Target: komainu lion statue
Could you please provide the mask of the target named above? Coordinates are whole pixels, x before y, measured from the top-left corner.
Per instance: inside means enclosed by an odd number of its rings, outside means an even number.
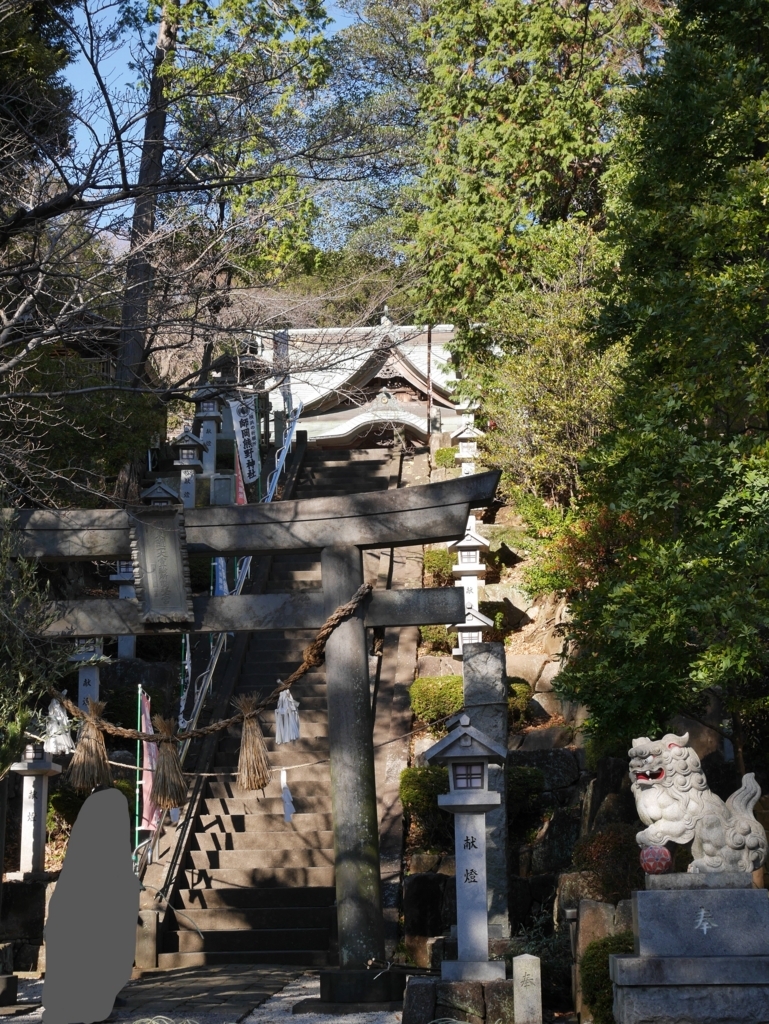
[[[767,850],[767,833],[753,815],[753,808],[762,793],[753,773],[744,775],[741,788],[724,802],[710,791],[697,754],[688,744],[688,733],[681,736],[667,734],[657,741],[644,737],[635,739],[629,752],[632,787],[639,816],[648,827],[636,835],[639,847],[660,846],[672,841],[681,844],[692,842],[693,861],[687,869],[691,872],[750,872],[763,865]]]

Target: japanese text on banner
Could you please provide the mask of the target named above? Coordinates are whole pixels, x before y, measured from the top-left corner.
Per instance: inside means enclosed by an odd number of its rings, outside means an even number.
[[[251,484],[258,479],[260,471],[259,458],[259,438],[257,420],[255,408],[255,401],[253,397],[242,401],[238,400],[229,402],[238,449],[244,483]]]

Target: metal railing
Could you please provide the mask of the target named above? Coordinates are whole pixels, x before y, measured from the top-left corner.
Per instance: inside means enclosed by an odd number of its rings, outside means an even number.
[[[294,409],[287,425],[283,446],[276,453],[276,462],[275,469],[269,474],[267,482],[267,496],[263,499],[265,503],[272,501],[275,495],[280,477],[285,467],[286,460],[296,429],[298,422],[303,410],[303,405],[301,401],[298,406]]]
[[[186,729],[195,729],[204,704],[212,685],[214,674],[226,641],[227,633],[218,633],[216,637],[207,668],[198,678],[202,678],[202,683],[190,718],[187,723]],[[276,466],[269,476],[267,493],[262,503],[270,503],[274,498],[280,477],[283,471],[303,408],[301,401],[292,414],[287,425],[283,446],[276,452]],[[152,851],[157,845],[170,812],[164,811],[151,837],[138,846],[134,853],[144,848],[136,870],[140,876],[152,859]],[[241,559],[233,595],[241,595],[253,558],[249,555]],[[172,877],[178,854],[178,843],[159,893],[165,897],[168,883]],[[180,761],[183,766],[192,740],[188,739],[183,742],[180,752]],[[188,823],[185,817],[181,830],[185,834],[188,830]]]

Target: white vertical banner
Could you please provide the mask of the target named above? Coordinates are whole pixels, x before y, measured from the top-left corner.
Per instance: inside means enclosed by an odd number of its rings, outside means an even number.
[[[233,426],[236,438],[242,471],[243,481],[248,484],[254,483],[259,477],[260,472],[259,453],[259,438],[254,396],[244,400],[231,400],[229,403],[232,414]]]

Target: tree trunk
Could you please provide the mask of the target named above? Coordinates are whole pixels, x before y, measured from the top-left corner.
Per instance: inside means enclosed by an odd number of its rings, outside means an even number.
[[[8,803],[8,786],[9,780],[7,772],[0,782],[0,915],[2,910],[3,883],[2,879],[5,856],[6,832],[7,805]]]
[[[117,372],[119,382],[137,385],[143,381],[146,362],[145,350],[149,302],[152,280],[152,268],[148,257],[147,246],[155,227],[157,196],[153,190],[161,175],[165,143],[165,132],[167,117],[165,88],[162,71],[165,63],[173,59],[179,23],[170,21],[164,9],[158,33],[149,94],[141,161],[137,185],[147,193],[138,197],[135,204],[130,241],[130,254],[127,266]]]
[[[746,775],[746,769],[744,757],[744,738],[741,717],[739,713],[735,711],[732,714],[732,739],[736,766],[741,776]]]

